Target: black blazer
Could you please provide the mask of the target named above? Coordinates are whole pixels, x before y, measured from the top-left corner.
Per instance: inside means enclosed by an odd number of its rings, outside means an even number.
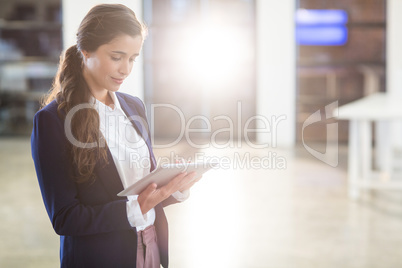
[[[95,168],[96,181],[92,183],[75,183],[71,175],[76,173],[76,169],[69,159],[66,148],[69,142],[65,133],[64,121],[57,116],[57,103],[55,100],[35,114],[31,142],[32,155],[44,203],[55,232],[60,235],[60,257],[61,267],[136,267],[137,239],[136,228],[131,227],[127,219],[126,206],[127,197],[117,197],[117,193],[124,189],[109,150],[108,151],[108,165],[98,164]],[[148,146],[151,159],[151,171],[155,168],[156,163],[151,144],[144,106],[138,98],[122,93],[115,93],[122,108],[133,124],[138,133],[142,135]],[[167,221],[162,204],[155,206],[156,214],[155,228],[156,227],[162,265],[168,268],[168,228]],[[174,201],[172,197],[164,202],[171,205]]]

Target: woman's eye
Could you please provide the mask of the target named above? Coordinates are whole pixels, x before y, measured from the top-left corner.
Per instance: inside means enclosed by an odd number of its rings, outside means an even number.
[[[134,58],[130,58],[129,61],[131,62],[135,62],[136,59]]]
[[[118,61],[122,58],[111,57],[113,61]]]

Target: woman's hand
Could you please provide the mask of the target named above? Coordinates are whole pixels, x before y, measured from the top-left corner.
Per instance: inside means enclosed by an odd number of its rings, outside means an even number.
[[[200,177],[196,178],[193,180],[192,180],[186,184],[181,188],[178,190],[181,192],[183,192],[190,189],[192,186],[202,178],[202,174]],[[185,164],[186,162],[184,158],[180,157],[180,161],[179,159],[176,159],[176,164],[182,163],[180,164]],[[191,163],[191,160],[188,160],[187,163]]]
[[[166,185],[162,187],[158,188],[156,184],[152,183],[144,190],[140,193],[137,199],[143,214],[146,214],[149,210],[153,208],[158,204],[171,196],[174,192],[179,191],[183,191],[189,189],[197,181],[202,177],[200,177],[193,181],[194,175],[195,177],[195,172],[188,173],[182,173],[178,175],[174,178]]]

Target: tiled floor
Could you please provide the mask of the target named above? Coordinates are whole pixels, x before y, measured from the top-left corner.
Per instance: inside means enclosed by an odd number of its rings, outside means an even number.
[[[263,150],[251,149],[244,145],[239,148],[193,150],[182,144],[172,149],[156,149],[156,155],[170,157],[172,151],[183,157],[217,157],[225,163],[221,169],[208,172],[192,190],[190,199],[182,204],[171,206],[166,209],[170,226],[170,259],[172,268],[224,268],[228,267],[249,268],[255,267],[280,268],[393,268],[402,267],[402,200],[400,192],[378,192],[365,196],[358,201],[350,201],[346,194],[346,147],[341,147],[339,167],[333,168],[313,158],[302,147],[295,150]],[[28,138],[2,138],[0,142],[0,250],[0,267],[58,267],[58,237],[53,231],[42,202],[32,163]]]

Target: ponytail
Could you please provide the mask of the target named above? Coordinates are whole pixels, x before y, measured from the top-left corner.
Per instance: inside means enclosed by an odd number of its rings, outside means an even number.
[[[76,44],[65,50],[65,54],[61,56],[60,61],[59,68],[54,81],[53,86],[49,94],[46,98],[43,104],[46,105],[55,99],[58,104],[58,113],[59,117],[64,118],[71,109],[80,104],[89,102],[91,94],[88,86],[83,76],[83,65],[81,53],[78,49]],[[96,143],[98,147],[90,148],[84,148],[69,144],[69,149],[72,162],[77,166],[78,173],[75,177],[76,181],[81,183],[95,178],[93,172],[95,166],[98,161],[102,160],[107,164],[107,152],[105,147],[101,147],[100,141],[103,137],[100,132],[99,128],[100,124],[99,119],[99,115],[95,109],[81,109],[75,112],[70,125],[72,133],[76,139],[82,143]]]
[[[81,54],[77,47],[77,45],[73,45],[64,52],[60,57],[59,69],[54,80],[52,88],[50,92],[46,97],[43,103],[43,107],[48,104],[55,99],[56,99],[59,104],[63,103],[58,110],[66,109],[68,113],[72,106],[76,105],[78,103],[71,103],[72,99],[66,103],[63,102],[63,98],[65,100],[70,99],[69,97],[75,90],[73,89],[78,88],[87,87],[82,75],[82,61]],[[78,92],[72,95],[80,95],[80,97],[84,97],[85,93],[83,89],[81,94]]]

